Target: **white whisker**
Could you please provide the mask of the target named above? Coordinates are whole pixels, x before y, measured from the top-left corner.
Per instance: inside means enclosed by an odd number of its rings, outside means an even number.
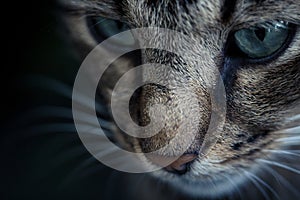
[[[267,152],[277,154],[293,155],[294,156],[300,157],[300,151],[298,150],[275,150],[265,149],[267,150],[262,150],[263,152]]]
[[[50,123],[52,124],[47,124],[37,125],[29,128],[28,131],[30,134],[31,135],[41,134],[54,133],[68,133],[77,134],[77,131],[74,124],[72,123]],[[101,133],[101,130],[90,125],[82,124],[80,125],[81,129],[84,129],[84,133],[93,135],[102,136],[100,137],[105,136],[103,130]]]
[[[294,127],[285,129],[282,129],[277,131],[271,132],[274,133],[278,133],[293,134],[300,134],[300,126],[298,126]]]
[[[271,191],[274,196],[278,199],[280,199],[278,193],[277,195],[277,191],[276,193],[273,188],[264,181],[252,173],[248,172],[246,173],[250,174],[248,175],[252,177],[264,186],[270,191]]]
[[[50,89],[50,90],[60,94],[65,97],[66,97],[70,98],[72,95],[72,88],[66,84],[62,82],[51,78],[38,75],[32,75],[28,77],[27,83],[29,83],[33,84],[34,87],[36,87],[44,89]],[[41,84],[36,84],[37,82]]]
[[[288,121],[295,121],[300,120],[300,114],[296,114],[298,115],[294,115],[293,117],[288,118]]]
[[[67,175],[62,185],[67,185],[65,184],[69,183],[72,178],[73,177],[77,177],[73,175],[80,174],[83,176],[84,169],[93,164],[97,165],[95,167],[97,170],[98,171],[102,169],[103,169],[104,165],[100,165],[100,164],[95,157],[92,156],[84,160],[75,168]],[[115,152],[117,150],[115,149],[108,149],[108,150],[100,152],[94,156],[98,157],[105,156],[106,156],[110,154]],[[95,168],[93,167],[89,170],[89,172],[93,171],[92,170],[90,170]],[[89,173],[85,173],[85,175],[91,174]]]
[[[298,196],[300,195],[300,191],[297,190],[293,185],[277,172],[273,169],[267,165],[262,165],[262,167],[266,169],[266,171],[270,173],[277,181],[280,185],[282,185],[289,190],[294,194],[296,195],[294,196]]]
[[[242,195],[239,188],[236,183],[231,180],[231,178],[226,175],[221,175],[226,178],[235,189],[238,193],[239,199],[242,199]]]
[[[280,138],[275,140],[276,142],[280,142],[284,144],[300,144],[300,136],[294,136],[292,137],[288,137]]]
[[[109,130],[113,129],[114,125],[113,122],[108,121],[100,118],[96,118],[99,120],[95,121],[95,116],[91,115],[93,114],[85,113],[78,111],[78,112],[80,115],[79,122],[80,120],[81,124],[90,124],[90,125],[95,127],[96,128],[100,126],[105,129]]]
[[[36,109],[19,117],[18,122],[19,120],[21,125],[28,124],[35,121],[36,120],[46,119],[51,117],[67,119],[73,120],[72,110],[70,108],[55,106],[46,106],[44,107],[36,108]],[[99,118],[98,119],[98,123],[91,123],[95,121],[92,114],[86,113],[85,113],[78,111],[79,112],[81,116],[80,121],[84,124],[90,125],[96,128],[97,127],[102,126],[100,127],[108,130],[112,130],[114,128],[114,124],[112,122]],[[54,130],[54,131],[58,129],[52,128],[57,126],[60,127],[62,126],[59,124],[51,123],[47,125],[44,125],[44,129]],[[35,131],[39,131],[43,132],[42,127],[38,129]],[[73,130],[70,128],[66,130],[69,132]],[[70,122],[70,127],[72,127],[71,123]],[[33,131],[36,129],[32,129]]]
[[[56,93],[66,98],[71,99],[80,104],[84,106],[90,110],[96,109],[99,113],[103,113],[105,112],[103,106],[95,101],[95,99],[89,98],[83,94],[79,95],[81,96],[76,96],[79,98],[74,99],[72,95],[73,90],[72,87],[71,87],[64,83],[57,80],[46,77],[38,76],[32,76],[34,77],[30,77],[28,82],[34,84],[34,87],[38,87],[43,89],[47,89]],[[36,82],[40,82],[42,84],[36,84]],[[91,105],[95,104],[95,108],[91,106]],[[31,82],[34,80],[34,83]]]
[[[18,126],[33,126],[30,124],[36,123],[38,120],[40,124],[40,120],[49,120],[49,118],[55,118],[55,120],[60,119],[65,119],[71,121],[73,121],[73,118],[71,109],[66,107],[52,106],[44,106],[42,107],[38,107],[27,112],[22,113],[21,115],[17,117],[16,121],[18,122]]]
[[[267,199],[270,200],[270,197],[269,196],[263,188],[261,188],[260,184],[256,181],[258,180],[253,179],[250,173],[244,170],[243,170],[245,175],[246,175],[255,186],[262,194],[266,200]]]
[[[112,136],[111,133],[112,132],[108,132],[104,130],[100,129],[97,127],[93,127],[89,125],[80,125],[81,129],[85,129],[83,133],[82,131],[82,133],[94,135],[101,136]]]
[[[59,168],[63,166],[65,164],[69,162],[71,162],[79,157],[80,157],[86,154],[87,153],[82,145],[78,145],[74,147],[73,147],[70,149],[68,149],[59,154],[55,155],[56,156],[49,160],[49,165],[47,162],[47,166],[53,168]]]
[[[260,162],[271,165],[279,167],[295,173],[300,175],[300,171],[291,167],[285,165],[274,161],[270,161],[263,159],[257,159],[258,162]]]

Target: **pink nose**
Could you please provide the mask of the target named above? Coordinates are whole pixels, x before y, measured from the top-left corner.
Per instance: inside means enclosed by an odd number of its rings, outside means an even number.
[[[183,174],[187,172],[190,163],[191,164],[197,157],[197,155],[195,154],[184,154],[174,162],[166,167],[165,168],[167,171],[179,174]]]

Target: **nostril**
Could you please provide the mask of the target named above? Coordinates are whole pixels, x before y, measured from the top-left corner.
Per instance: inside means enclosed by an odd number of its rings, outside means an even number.
[[[166,167],[165,166],[165,171],[166,170],[173,173],[180,174],[185,174],[189,169],[190,164],[197,158],[197,155],[195,154],[184,154],[177,160],[171,164]]]

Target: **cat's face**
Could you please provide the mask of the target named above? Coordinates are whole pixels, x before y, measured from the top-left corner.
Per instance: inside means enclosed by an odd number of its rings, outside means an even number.
[[[178,162],[154,173],[159,179],[167,181],[188,194],[198,196],[212,196],[233,192],[244,184],[264,185],[263,174],[275,167],[294,171],[299,174],[297,160],[292,162],[288,159],[283,163],[282,155],[299,151],[300,73],[300,34],[298,25],[300,24],[300,1],[259,1],[245,0],[229,1],[195,0],[187,1],[125,0],[121,1],[107,0],[76,0],[74,1],[63,1],[63,5],[72,10],[65,14],[65,20],[73,39],[78,45],[82,57],[98,43],[100,37],[109,35],[119,27],[120,32],[125,24],[131,28],[150,27],[168,28],[185,34],[191,41],[170,41],[158,31],[150,35],[142,35],[145,41],[154,45],[170,45],[181,46],[176,55],[160,50],[149,49],[141,51],[141,60],[137,55],[124,57],[115,63],[115,69],[107,73],[108,80],[103,82],[106,88],[101,91],[105,99],[110,100],[110,92],[116,79],[134,63],[155,63],[167,65],[177,69],[171,72],[161,72],[160,80],[175,81],[178,86],[192,92],[197,97],[187,95],[176,96],[176,92],[152,84],[144,86],[134,101],[132,114],[139,125],[147,125],[151,106],[158,103],[166,105],[169,113],[164,115],[166,124],[157,136],[144,139],[125,138],[121,143],[125,141],[132,146],[134,151],[150,152],[158,149],[166,144],[177,134],[190,136],[184,131],[179,132],[178,126],[182,121],[187,123],[197,118],[197,127],[187,128],[194,135],[195,139]],[[213,134],[207,134],[213,108],[208,86],[217,82],[216,69],[220,74],[225,87],[226,97],[226,110],[225,121],[221,129],[216,129]],[[161,158],[173,156],[177,156],[177,150],[181,148],[180,142],[168,151],[161,151],[156,155]],[[131,44],[130,36],[125,40],[117,41],[105,50],[109,52],[116,48],[123,48]],[[187,51],[191,58],[181,59]],[[215,141],[207,144],[212,137]],[[99,21],[109,19],[108,23]],[[189,118],[183,118],[188,114]]]

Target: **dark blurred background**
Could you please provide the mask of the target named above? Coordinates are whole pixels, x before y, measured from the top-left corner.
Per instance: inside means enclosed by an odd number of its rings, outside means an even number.
[[[2,55],[3,61],[1,73],[1,134],[0,138],[1,174],[0,199],[104,199],[101,187],[106,184],[106,180],[111,171],[97,163],[86,151],[79,140],[72,122],[71,103],[71,89],[80,62],[74,60],[70,48],[60,36],[60,17],[56,15],[57,9],[54,1],[45,0],[41,1],[11,1],[2,5],[2,42]],[[101,168],[103,173],[93,173]],[[82,166],[84,160],[89,160]]]

